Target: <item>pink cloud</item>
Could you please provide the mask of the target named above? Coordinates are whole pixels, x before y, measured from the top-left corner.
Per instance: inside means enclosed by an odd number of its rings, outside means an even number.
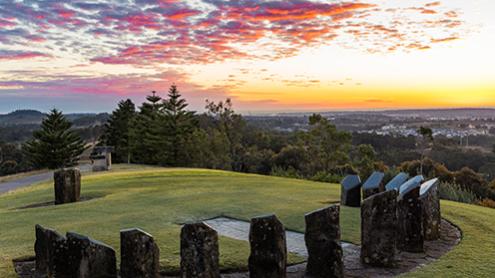
[[[46,58],[51,58],[52,56],[48,54],[37,52],[33,52],[13,51],[4,51],[0,50],[0,60],[21,60],[25,59]]]

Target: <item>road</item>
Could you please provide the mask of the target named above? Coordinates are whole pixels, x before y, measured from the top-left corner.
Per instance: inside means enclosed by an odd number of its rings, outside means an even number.
[[[29,186],[42,182],[48,181],[53,179],[53,171],[43,173],[34,175],[20,178],[9,182],[0,183],[0,195],[10,191]],[[81,172],[91,172],[91,165],[87,164],[78,166]]]

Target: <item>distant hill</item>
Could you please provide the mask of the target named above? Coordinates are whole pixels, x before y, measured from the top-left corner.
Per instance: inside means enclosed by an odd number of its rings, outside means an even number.
[[[46,114],[36,110],[17,110],[10,113],[2,115],[0,113],[0,126],[7,126],[30,125],[39,125],[42,121]],[[93,113],[75,113],[71,114],[66,114],[66,116],[74,125],[79,127],[96,125],[100,125],[107,120],[109,115],[106,113],[95,114]]]
[[[398,118],[411,118],[434,119],[471,119],[475,118],[486,119],[495,119],[495,108],[454,108],[450,109],[416,109],[394,110],[386,110],[340,111],[333,111],[317,112],[326,117],[345,117],[349,115],[358,116],[366,116],[364,117],[374,116]],[[273,116],[297,116],[301,117],[310,115],[314,112],[293,112],[289,113],[280,113],[270,114]]]
[[[3,115],[0,115],[0,125],[6,126],[9,125],[20,125],[33,124],[37,124],[41,123],[42,120],[45,115],[44,113],[34,110],[19,110]]]

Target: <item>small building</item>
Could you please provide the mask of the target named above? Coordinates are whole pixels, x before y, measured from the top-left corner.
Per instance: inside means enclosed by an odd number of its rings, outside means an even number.
[[[112,162],[112,158],[111,154],[113,150],[113,147],[107,146],[98,146],[94,147],[90,156],[91,161],[92,165],[92,169],[94,172],[101,171],[107,171],[111,169]]]

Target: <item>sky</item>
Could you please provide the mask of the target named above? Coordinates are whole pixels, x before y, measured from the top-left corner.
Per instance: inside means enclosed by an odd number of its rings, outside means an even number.
[[[194,111],[204,109],[206,99],[216,101],[231,98],[235,109],[244,113],[307,111],[472,107],[495,107],[495,0],[451,0],[447,1],[399,0],[342,1],[308,0],[283,1],[271,0],[95,0],[89,1],[67,0],[0,0],[0,113],[21,109],[48,110],[55,107],[67,112],[103,112],[113,110],[119,100],[130,98],[139,105],[152,90],[165,97],[169,86],[175,83]]]

